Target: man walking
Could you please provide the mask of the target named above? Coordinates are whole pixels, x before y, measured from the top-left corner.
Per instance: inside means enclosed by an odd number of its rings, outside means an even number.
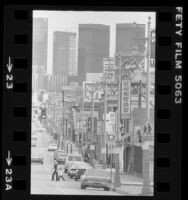
[[[54,180],[54,176],[56,176],[56,181],[58,181],[58,174],[57,170],[58,166],[57,167],[58,164],[55,158],[54,160],[54,166],[52,176],[52,180],[51,178],[52,182]]]

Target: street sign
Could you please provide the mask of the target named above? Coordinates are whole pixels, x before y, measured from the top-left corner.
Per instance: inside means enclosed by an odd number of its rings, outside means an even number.
[[[146,122],[145,124],[144,122],[143,129],[143,136],[153,136],[153,127],[151,123],[150,122]]]
[[[108,140],[108,153],[114,153],[115,145],[115,141],[111,142],[113,141],[109,142]]]
[[[123,141],[121,140],[116,140],[116,147],[121,147],[123,145]]]
[[[95,150],[95,145],[91,145],[90,148],[90,150]]]
[[[154,136],[142,136],[142,141],[143,143],[147,141],[152,142],[154,141]]]
[[[114,112],[109,112],[106,117],[107,122],[106,123],[106,131],[108,135],[115,135],[115,127],[116,113]]]
[[[121,149],[117,147],[114,149],[114,154],[120,154],[121,153]]]
[[[101,151],[102,154],[105,154],[106,152],[106,148],[102,148]]]

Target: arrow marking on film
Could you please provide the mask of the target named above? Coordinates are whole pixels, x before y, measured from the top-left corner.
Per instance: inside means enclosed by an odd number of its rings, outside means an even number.
[[[10,156],[10,151],[8,151],[8,158],[6,158],[6,159],[8,166],[10,166],[12,161],[12,158]]]
[[[9,73],[10,73],[12,69],[11,58],[9,55],[9,61],[7,65],[7,66]]]

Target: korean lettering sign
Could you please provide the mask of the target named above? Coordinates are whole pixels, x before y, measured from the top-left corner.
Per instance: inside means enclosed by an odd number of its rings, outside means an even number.
[[[122,80],[122,92],[121,107],[121,111],[122,117],[129,118],[130,112],[130,95],[131,85],[130,80]]]

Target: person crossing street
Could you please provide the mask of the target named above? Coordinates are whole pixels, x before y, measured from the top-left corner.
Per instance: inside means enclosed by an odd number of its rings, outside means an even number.
[[[54,166],[52,176],[52,180],[51,178],[52,182],[54,180],[54,176],[56,176],[56,181],[58,181],[58,173],[57,168],[58,170],[58,164],[55,158],[54,161]]]
[[[65,179],[63,175],[63,171],[62,168],[59,168],[58,173],[59,177],[58,178],[60,182],[61,177],[64,182],[65,180]]]

